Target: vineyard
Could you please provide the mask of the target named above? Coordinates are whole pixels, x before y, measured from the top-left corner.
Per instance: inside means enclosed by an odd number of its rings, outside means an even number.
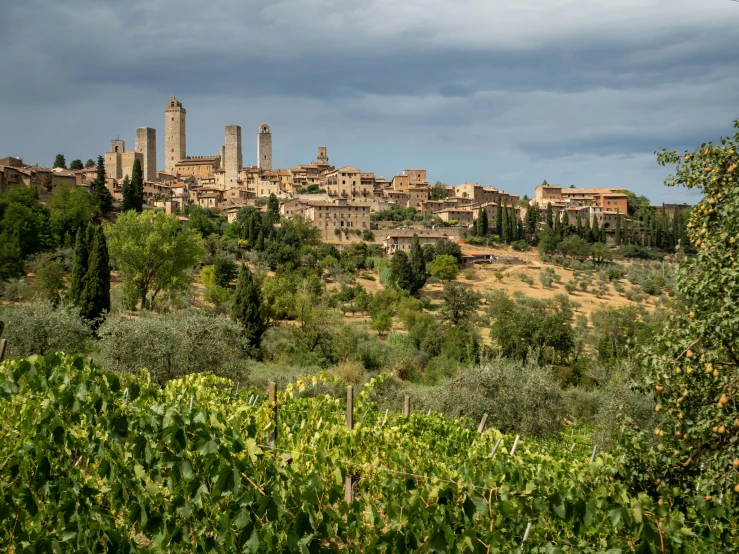
[[[272,396],[208,374],[193,375],[158,386],[143,372],[137,376],[107,372],[82,358],[52,354],[4,362],[0,369],[0,549],[7,552],[138,551],[161,552],[711,552],[731,551],[738,538],[731,493],[714,503],[682,490],[663,490],[659,499],[626,485],[619,459],[596,453],[582,437],[543,442],[506,436],[468,419],[447,419],[440,414],[377,410],[372,396],[384,377],[377,377],[356,393],[341,398],[324,393],[344,386],[334,377],[320,375],[298,381]]]

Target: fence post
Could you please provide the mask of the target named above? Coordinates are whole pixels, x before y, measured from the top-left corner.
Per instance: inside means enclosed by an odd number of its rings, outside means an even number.
[[[403,416],[405,417],[409,417],[411,411],[411,407],[410,396],[406,395],[404,399]]]
[[[518,435],[517,435],[514,441],[514,443],[511,450],[509,455],[512,456],[514,455],[519,441],[520,436]]]
[[[502,438],[499,438],[496,443],[489,457],[491,458],[494,457],[495,454],[502,441]]]
[[[0,339],[0,361],[1,363],[4,359],[5,355],[7,346],[7,340],[5,339]]]
[[[590,460],[590,464],[592,464],[594,462],[596,455],[597,449],[597,445],[594,445],[592,455]]]
[[[488,418],[488,414],[486,413],[484,414],[483,414],[482,418],[478,427],[478,433],[483,433],[485,429],[486,423]]]
[[[269,405],[271,409],[271,419],[274,427],[269,436],[269,446],[274,447],[276,443],[278,433],[277,432],[278,417],[277,408],[277,383],[270,381],[268,391],[269,401]]]
[[[349,430],[353,430],[353,386],[348,384],[347,389],[347,395],[346,416],[347,426]]]

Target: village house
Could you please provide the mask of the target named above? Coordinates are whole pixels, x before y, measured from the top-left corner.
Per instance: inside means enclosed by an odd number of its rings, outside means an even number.
[[[427,244],[436,244],[439,240],[449,238],[448,234],[442,231],[436,230],[393,230],[383,237],[383,250],[386,255],[390,256],[397,250],[409,252],[414,234],[418,236],[420,245],[423,246]]]

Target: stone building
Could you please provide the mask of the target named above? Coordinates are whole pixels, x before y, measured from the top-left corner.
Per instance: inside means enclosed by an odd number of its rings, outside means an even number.
[[[208,179],[213,178],[215,173],[220,167],[220,156],[192,156],[178,162],[175,166],[176,177],[179,179],[190,177],[197,179]]]
[[[450,238],[445,232],[436,230],[393,230],[383,238],[383,249],[385,254],[389,256],[398,250],[409,252],[414,234],[418,235],[420,245],[423,246],[427,244],[435,244],[440,240]]]
[[[118,139],[111,141],[111,150],[105,154],[105,161],[106,177],[118,180],[124,180],[127,176],[131,178],[134,162],[137,158],[140,162],[143,170],[144,154],[135,151],[125,150],[125,141]]]
[[[143,155],[142,168],[144,180],[155,181],[157,177],[156,139],[156,130],[148,127],[140,127],[136,129],[135,144],[135,152],[139,153]]]
[[[329,159],[327,153],[327,149],[324,145],[323,147],[319,146],[318,149],[318,154],[316,159],[316,163],[327,166],[329,163]]]
[[[261,170],[266,171],[272,170],[272,137],[270,127],[264,122],[260,127],[258,135],[257,148],[257,156],[258,158],[257,165]]]
[[[340,242],[361,240],[363,232],[371,230],[370,213],[369,205],[356,204],[339,199],[336,203],[325,202],[307,201],[303,215],[312,225],[320,230],[323,242]]]
[[[224,165],[225,175],[225,189],[237,188],[240,184],[239,179],[239,174],[243,165],[242,154],[241,131],[241,127],[237,125],[230,125],[225,128],[225,147],[224,151],[225,159]]]
[[[164,142],[165,164],[165,172],[171,174],[175,174],[175,165],[180,161],[186,158],[186,111],[181,102],[177,101],[173,93],[165,110],[165,138]]]

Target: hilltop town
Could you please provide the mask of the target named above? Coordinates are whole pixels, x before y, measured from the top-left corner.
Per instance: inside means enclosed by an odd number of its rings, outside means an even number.
[[[602,242],[613,244],[616,227],[625,233],[641,224],[629,216],[626,190],[612,188],[565,188],[544,182],[532,191],[531,198],[475,183],[463,183],[456,186],[429,182],[425,168],[406,169],[389,179],[350,165],[338,167],[330,164],[327,146],[318,146],[316,160],[290,168],[273,168],[272,129],[264,122],[257,131],[255,165],[243,165],[242,128],[237,125],[225,126],[224,143],[214,155],[187,155],[186,109],[173,93],[164,111],[164,160],[157,160],[157,132],[153,127],[136,128],[134,150],[127,150],[124,140],[114,139],[104,157],[107,186],[114,200],[122,201],[125,180],[131,178],[135,160],[140,162],[143,173],[144,203],[176,214],[191,204],[219,212],[231,223],[242,208],[251,206],[263,211],[271,194],[279,200],[281,216],[288,219],[301,216],[320,230],[322,241],[342,247],[360,241],[381,243],[386,254],[409,249],[412,234],[418,234],[423,243],[433,243],[443,237],[459,241],[472,229],[484,210],[491,229],[498,229],[496,221],[503,209],[512,210],[521,228],[530,210],[539,210],[535,221],[544,222],[548,208],[557,222],[573,224],[577,221],[603,230]],[[89,188],[96,176],[95,165],[75,170],[26,166],[20,158],[0,158],[0,192],[17,183],[36,188],[41,199],[48,198],[55,187],[62,184]],[[383,215],[393,212],[418,215],[414,221],[384,221]],[[677,206],[663,206],[664,215],[671,217]]]

